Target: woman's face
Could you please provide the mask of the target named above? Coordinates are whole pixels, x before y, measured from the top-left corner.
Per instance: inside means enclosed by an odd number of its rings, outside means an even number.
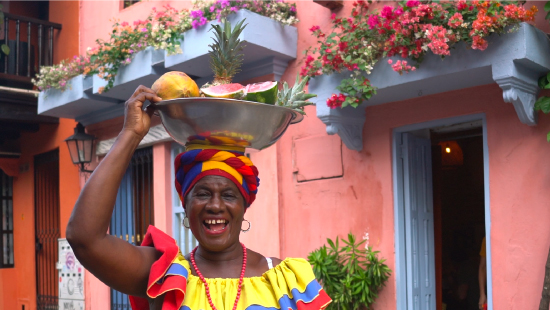
[[[209,251],[222,251],[239,242],[239,237],[245,209],[244,198],[235,184],[227,178],[220,176],[206,176],[198,181],[186,197],[185,205],[186,213],[189,219],[189,223],[191,231],[202,247]]]

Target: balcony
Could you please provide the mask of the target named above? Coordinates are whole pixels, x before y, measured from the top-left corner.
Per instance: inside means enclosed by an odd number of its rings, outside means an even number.
[[[124,101],[129,98],[139,84],[149,86],[163,73],[174,70],[186,72],[196,79],[197,84],[202,85],[206,82],[212,80],[212,73],[209,65],[208,46],[212,41],[211,24],[218,21],[213,21],[197,29],[193,29],[184,33],[185,40],[181,41],[182,54],[172,55],[167,55],[164,50],[155,50],[151,47],[137,53],[131,63],[121,67],[115,79],[113,88],[108,91],[99,93],[99,89],[107,84],[98,76],[76,76],[68,82],[69,88],[63,91],[55,89],[49,89],[39,94],[38,113],[51,116],[74,119],[86,126],[122,116],[124,111]],[[240,36],[245,46],[243,51],[244,60],[241,72],[234,77],[233,82],[241,82],[250,79],[270,75],[276,80],[280,80],[288,65],[289,61],[296,59],[297,47],[297,27],[282,25],[267,17],[245,10],[241,10],[227,17],[229,21],[234,24],[246,18],[248,25]],[[264,35],[269,32],[269,36]]]
[[[503,101],[513,104],[520,121],[527,125],[534,126],[537,122],[536,114],[533,108],[538,92],[537,79],[550,71],[550,41],[545,33],[528,24],[522,23],[517,31],[499,36],[494,34],[488,38],[489,46],[484,52],[470,49],[464,44],[458,44],[450,56],[442,60],[438,55],[428,54],[417,71],[398,76],[385,61],[378,62],[368,79],[377,87],[377,94],[355,109],[349,106],[345,108],[330,109],[325,102],[332,94],[339,92],[336,88],[344,78],[350,76],[345,72],[338,74],[318,76],[310,81],[309,92],[319,94],[313,100],[316,104],[317,117],[324,123],[328,134],[338,134],[349,149],[360,151],[364,145],[362,133],[366,118],[366,107],[398,101],[455,90],[496,83],[503,89]]]
[[[10,50],[9,56],[0,52],[0,157],[18,157],[18,140],[21,132],[34,132],[38,130],[40,123],[58,123],[58,118],[36,114],[38,101],[31,80],[38,71],[39,67],[43,65],[52,65],[54,57],[54,43],[57,32],[61,30],[62,25],[38,19],[4,13],[5,17],[4,24],[0,26],[0,44],[7,44]]]

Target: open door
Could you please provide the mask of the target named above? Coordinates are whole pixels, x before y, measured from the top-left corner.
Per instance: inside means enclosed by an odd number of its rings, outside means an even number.
[[[435,276],[433,206],[431,159],[431,142],[429,138],[416,137],[410,133],[403,133],[402,140],[403,173],[404,179],[403,187],[404,197],[406,265],[407,297],[407,310],[436,310],[436,287]]]

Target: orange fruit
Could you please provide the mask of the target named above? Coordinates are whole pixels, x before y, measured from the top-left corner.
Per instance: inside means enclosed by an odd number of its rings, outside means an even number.
[[[164,100],[179,98],[195,97],[199,97],[200,93],[199,88],[193,79],[192,79],[186,74],[182,72],[176,71],[172,71],[164,74],[158,79],[154,82],[151,88],[158,96]]]

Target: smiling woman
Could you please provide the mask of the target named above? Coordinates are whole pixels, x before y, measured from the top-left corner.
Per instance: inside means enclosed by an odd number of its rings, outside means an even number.
[[[142,109],[146,100],[155,103],[162,100],[150,89],[141,85],[126,103],[124,126],[112,148],[91,176],[81,193],[68,224],[66,236],[80,262],[99,279],[116,290],[131,295],[130,300],[134,310],[178,309],[189,310],[209,309],[254,310],[273,309],[316,310],[325,308],[331,301],[315,278],[309,263],[302,258],[288,258],[284,260],[266,257],[245,247],[239,240],[241,232],[249,230],[244,215],[255,199],[259,184],[258,170],[244,154],[244,149],[222,149],[202,144],[190,144],[175,160],[175,185],[185,211],[184,226],[192,231],[199,244],[190,254],[182,255],[174,239],[154,227],[150,226],[141,246],[135,246],[116,237],[106,234],[116,198],[117,190],[134,151],[149,129],[152,109]]]

